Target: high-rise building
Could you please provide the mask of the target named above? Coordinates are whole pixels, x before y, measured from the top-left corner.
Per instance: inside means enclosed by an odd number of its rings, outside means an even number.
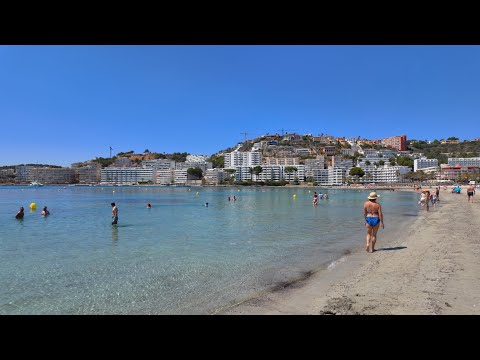
[[[406,135],[402,135],[400,136],[395,136],[387,138],[384,138],[382,142],[383,142],[384,146],[396,149],[400,151],[404,151],[407,149],[406,144]]]

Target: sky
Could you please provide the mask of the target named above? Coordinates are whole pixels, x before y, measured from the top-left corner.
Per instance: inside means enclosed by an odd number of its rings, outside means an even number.
[[[209,155],[232,146],[248,138],[285,131],[373,139],[405,134],[408,139],[440,139],[455,136],[462,140],[480,137],[480,46],[319,46],[245,46],[241,45],[221,46],[39,46],[0,46],[0,166],[27,163],[43,163],[69,166],[75,162],[109,156],[109,146],[113,148],[113,154],[133,150],[139,154],[147,150],[163,153],[182,152]]]

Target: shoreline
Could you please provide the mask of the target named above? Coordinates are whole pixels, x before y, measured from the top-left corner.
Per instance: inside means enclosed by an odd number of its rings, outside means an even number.
[[[327,267],[269,292],[217,312],[219,314],[244,314],[248,315],[263,314],[415,314],[480,314],[480,265],[477,260],[480,253],[480,241],[477,234],[480,223],[480,201],[477,196],[474,203],[468,203],[466,194],[458,195],[442,190],[437,208],[428,212],[422,211],[403,232],[403,235],[386,244],[380,229],[376,253],[368,253],[364,252],[365,232],[362,228],[358,230],[359,240],[358,250],[341,258]]]

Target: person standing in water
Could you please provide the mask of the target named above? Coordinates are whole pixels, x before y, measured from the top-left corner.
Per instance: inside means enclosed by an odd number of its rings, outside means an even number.
[[[116,225],[118,221],[118,209],[115,203],[116,202],[112,202],[111,204],[112,208],[112,225]]]
[[[45,217],[49,215],[50,215],[50,213],[47,209],[47,206],[44,206],[42,211],[41,214],[44,218]]]
[[[316,206],[318,205],[318,195],[316,191],[314,192],[313,201],[313,205]]]
[[[364,203],[363,213],[364,211],[365,224],[367,232],[366,237],[366,251],[370,253],[370,242],[372,245],[372,253],[376,251],[375,246],[377,238],[377,233],[381,222],[382,228],[383,230],[384,228],[383,214],[382,212],[381,205],[376,201],[380,196],[375,192],[371,192],[368,197],[368,201]]]
[[[16,219],[23,219],[24,217],[24,207],[20,207],[20,208],[17,214],[16,215]]]

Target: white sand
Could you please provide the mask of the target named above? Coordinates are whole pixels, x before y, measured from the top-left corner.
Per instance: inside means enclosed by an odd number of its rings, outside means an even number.
[[[475,204],[467,203],[466,187],[459,196],[442,190],[440,196],[441,201],[436,208],[429,212],[423,211],[418,218],[413,218],[412,225],[405,229],[403,236],[387,246],[383,247],[381,230],[376,253],[368,253],[364,252],[365,238],[363,229],[359,229],[359,251],[340,261],[332,268],[321,271],[313,275],[308,279],[288,287],[245,302],[222,312],[224,314],[480,314],[480,192],[475,195]],[[393,219],[385,219],[387,224]]]

